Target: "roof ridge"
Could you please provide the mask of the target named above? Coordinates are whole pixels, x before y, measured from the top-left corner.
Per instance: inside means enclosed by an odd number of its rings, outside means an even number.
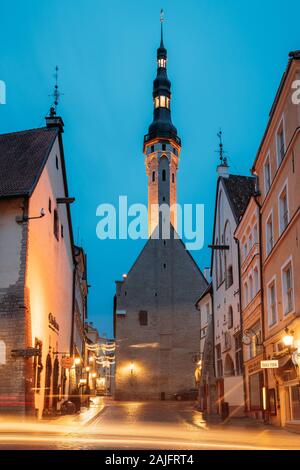
[[[42,126],[44,127],[39,127],[35,128],[22,130],[18,131],[9,132],[5,133],[1,133],[0,136],[4,136],[11,135],[19,134],[33,132],[41,130],[41,131],[44,130],[51,131],[55,130],[56,132],[56,129],[52,127],[53,128],[46,127],[48,126]]]

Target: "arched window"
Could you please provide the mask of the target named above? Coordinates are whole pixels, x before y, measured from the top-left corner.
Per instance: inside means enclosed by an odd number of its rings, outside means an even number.
[[[6,363],[6,346],[5,342],[1,340],[0,343],[0,365],[5,365]]]
[[[172,177],[172,183],[175,183],[175,175],[173,172]]]
[[[152,174],[152,182],[155,182],[155,171],[153,171]]]
[[[162,171],[162,181],[166,181],[166,171],[164,168]]]

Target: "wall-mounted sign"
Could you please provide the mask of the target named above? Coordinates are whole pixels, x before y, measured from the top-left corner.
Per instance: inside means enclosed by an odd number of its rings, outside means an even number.
[[[67,356],[62,358],[61,363],[62,368],[67,369],[71,369],[73,366],[74,361],[72,357]]]
[[[265,361],[261,361],[260,364],[262,369],[269,369],[278,368],[279,366],[278,360],[263,360]]]
[[[56,320],[56,319],[51,312],[50,314],[49,312],[48,319],[49,323],[49,327],[53,330],[58,333],[59,331],[59,325]]]

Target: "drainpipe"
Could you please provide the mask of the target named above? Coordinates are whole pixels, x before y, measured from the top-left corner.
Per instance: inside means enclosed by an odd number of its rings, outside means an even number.
[[[241,264],[240,249],[240,245],[239,241],[235,236],[234,239],[237,244],[238,258],[238,269],[239,289],[239,301],[240,317],[241,335],[243,331],[243,325],[242,306],[241,285]],[[244,363],[243,344],[242,342],[241,352],[242,352],[243,373],[243,382],[244,402],[244,411],[246,411],[246,380]]]
[[[263,358],[266,359],[266,353],[265,342],[266,338],[265,333],[265,320],[264,297],[264,286],[263,282],[262,251],[262,239],[261,206],[258,200],[259,193],[254,195],[254,199],[258,208],[258,214],[259,236],[259,254],[260,276],[260,280],[261,302],[261,318],[262,338],[263,354]],[[266,390],[266,393],[268,393],[268,371],[267,368],[264,372],[264,386]],[[269,422],[269,415],[268,410],[263,410],[264,420],[265,424]],[[278,398],[279,400],[279,395]]]

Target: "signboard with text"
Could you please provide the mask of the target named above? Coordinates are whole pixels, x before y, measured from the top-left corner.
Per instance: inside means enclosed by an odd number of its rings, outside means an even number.
[[[279,366],[278,360],[264,360],[260,362],[260,364],[262,369],[269,369],[278,368]]]

